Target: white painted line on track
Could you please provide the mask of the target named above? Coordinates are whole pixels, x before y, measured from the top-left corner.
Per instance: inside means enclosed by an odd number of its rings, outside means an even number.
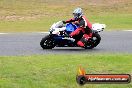
[[[132,30],[124,30],[122,31],[127,31],[132,32]]]
[[[7,33],[0,33],[1,34],[9,34]]]
[[[39,33],[51,33],[49,32],[36,32]]]
[[[43,34],[49,34],[51,32],[24,32],[28,34],[28,33],[31,34],[29,33],[33,34],[31,33],[35,34],[33,33],[38,34],[36,33]],[[0,35],[7,34],[20,34],[18,33],[0,33]],[[21,33],[21,32],[20,31],[20,33]],[[23,33],[22,32],[22,34],[23,34]]]

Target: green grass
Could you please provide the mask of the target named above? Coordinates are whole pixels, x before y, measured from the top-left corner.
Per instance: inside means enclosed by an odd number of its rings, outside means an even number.
[[[66,20],[66,18],[54,18],[56,17],[51,18],[47,17],[48,18],[44,18],[28,21],[4,21],[0,22],[0,32],[39,32],[48,31],[50,27],[53,23],[58,21],[61,20]],[[122,15],[113,15],[97,16],[89,16],[89,19],[94,22],[91,23],[97,23],[95,22],[104,23],[107,25],[106,30],[128,30],[132,28],[131,26],[132,22],[132,15],[126,14]]]
[[[113,54],[115,55],[107,54],[102,55],[98,54],[93,54],[89,55],[85,54],[76,55],[69,54],[65,55],[40,55],[28,56],[24,56],[0,57],[0,88],[82,88],[82,86],[79,86],[76,82],[75,78],[78,70],[78,68],[80,65],[85,69],[87,73],[99,74],[101,73],[112,74],[110,73],[119,74],[126,74],[124,73],[132,74],[132,62],[131,64],[132,59],[132,55],[126,54],[120,55],[122,54]],[[131,82],[130,84],[88,84],[83,86],[83,88],[131,88],[132,86]]]
[[[41,32],[45,31],[48,31],[52,23],[53,25],[53,22],[57,22],[57,19],[53,19],[49,20],[51,18],[47,19],[49,18],[45,19],[39,19],[28,21],[4,21],[0,22],[0,31],[3,32],[38,32],[43,31]]]
[[[48,30],[53,23],[58,21],[60,20],[64,20],[67,18],[54,18],[56,17],[51,18],[47,17],[48,18],[43,18],[35,20],[27,21],[4,21],[0,22],[0,31],[3,32],[37,32],[48,31]],[[132,28],[131,26],[132,22],[132,15],[128,14],[123,14],[125,15],[114,15],[98,16],[89,16],[89,19],[94,22],[91,23],[95,23],[97,22],[101,23],[105,23],[107,26],[106,30],[128,30]]]
[[[99,1],[95,3],[96,0],[86,0],[84,4],[84,1],[82,0],[77,0],[73,2],[74,1],[68,0],[29,0],[0,0],[0,32],[34,32],[48,31],[48,30],[53,23],[54,22],[61,20],[65,20],[72,17],[72,12],[74,8],[78,7],[82,7],[86,16],[87,16],[92,23],[98,22],[103,23],[105,23],[107,26],[106,30],[123,30],[128,29],[126,30],[132,29],[132,11],[131,13],[132,7],[132,1],[130,0],[123,0],[117,1],[113,0],[113,1],[108,0],[102,1],[104,0],[97,0]]]

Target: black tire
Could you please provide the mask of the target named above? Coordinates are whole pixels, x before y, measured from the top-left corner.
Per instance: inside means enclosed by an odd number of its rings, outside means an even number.
[[[48,35],[43,38],[42,39],[40,43],[40,46],[44,49],[51,49],[55,47],[55,43],[51,35]]]
[[[98,45],[100,43],[101,39],[100,35],[97,33],[93,33],[92,38],[88,40],[88,42],[84,48],[87,49],[92,49]]]
[[[101,39],[100,35],[98,33],[94,33],[92,37],[94,41],[93,40],[94,47],[95,47],[100,43]],[[96,39],[94,40],[94,36]]]

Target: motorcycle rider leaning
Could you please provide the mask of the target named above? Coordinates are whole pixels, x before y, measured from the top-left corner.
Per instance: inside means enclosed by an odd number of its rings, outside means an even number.
[[[77,45],[83,47],[84,47],[86,42],[92,37],[92,25],[88,20],[83,14],[83,12],[81,8],[77,8],[73,11],[73,16],[75,17],[71,19],[66,21],[63,21],[64,24],[67,23],[73,22],[77,25],[79,26],[76,30],[71,33],[70,36],[73,37],[79,35],[81,31],[83,33],[83,37],[78,41],[77,40]]]

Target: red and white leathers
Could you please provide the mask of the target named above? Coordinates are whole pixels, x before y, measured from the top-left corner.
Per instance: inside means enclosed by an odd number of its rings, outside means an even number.
[[[81,32],[84,34],[81,40],[77,41],[77,45],[83,47],[85,46],[85,42],[83,41],[87,40],[92,37],[92,29],[91,31],[92,25],[85,16],[80,17],[82,18],[76,19],[72,18],[72,19],[66,21],[66,23],[73,22],[74,22],[79,25],[79,28],[78,28],[69,35],[72,37],[73,37],[77,35]]]

